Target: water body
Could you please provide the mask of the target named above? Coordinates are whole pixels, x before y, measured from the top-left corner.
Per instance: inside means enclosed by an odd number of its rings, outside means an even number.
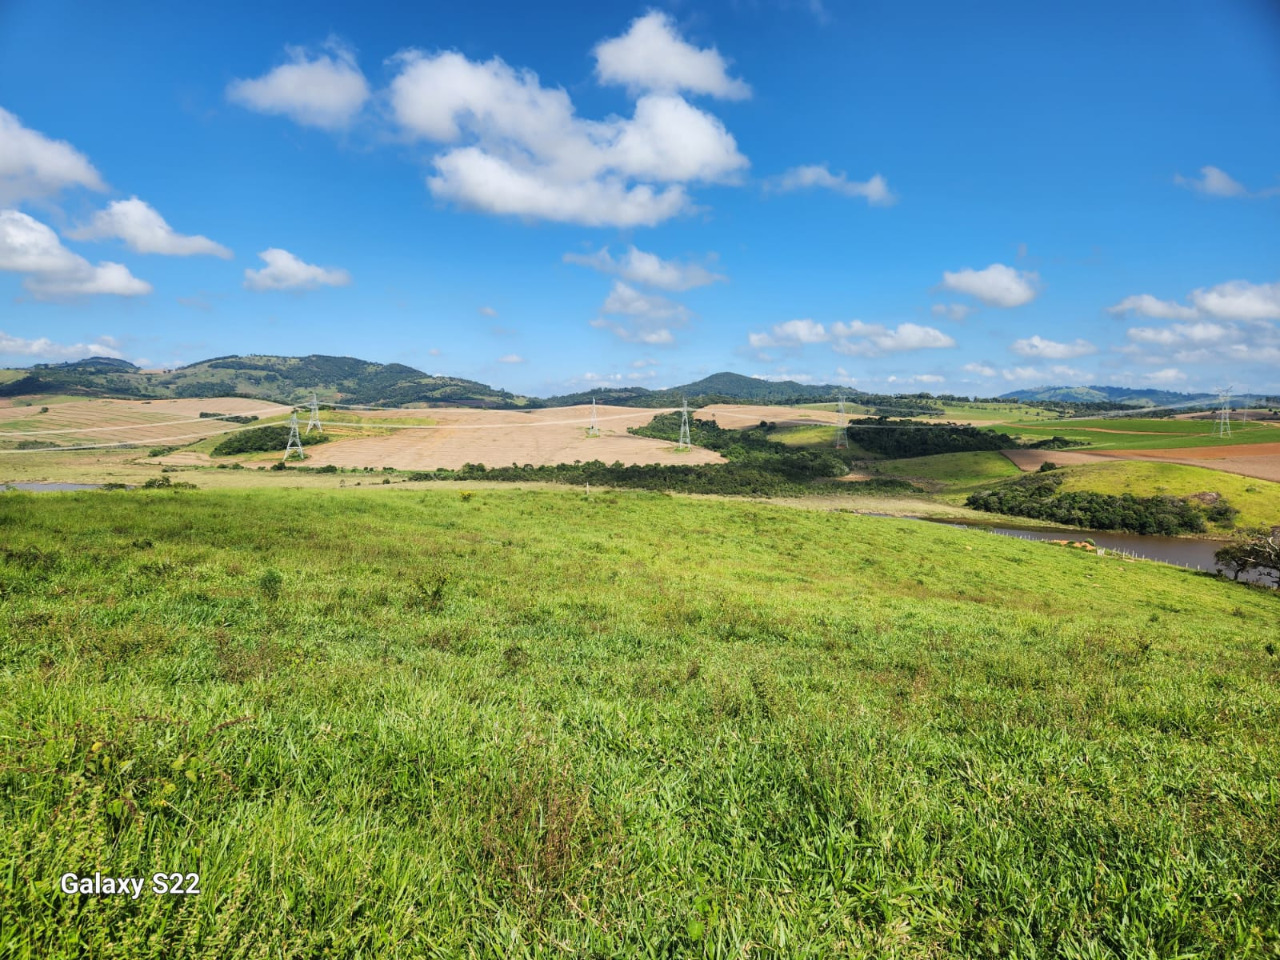
[[[16,483],[6,483],[0,486],[0,490],[6,491],[15,490],[29,492],[57,492],[99,489],[102,484],[84,484],[49,482],[45,483],[39,482],[20,482]]]
[[[1085,531],[1062,528],[1022,528],[949,520],[939,520],[952,526],[983,530],[1002,535],[1040,541],[1063,540],[1077,541],[1091,539],[1100,550],[1112,551],[1138,558],[1154,560],[1190,569],[1214,572],[1219,570],[1213,554],[1223,546],[1223,542],[1154,535],[1141,535],[1116,532]],[[1270,584],[1270,580],[1256,570],[1241,575],[1241,580]]]

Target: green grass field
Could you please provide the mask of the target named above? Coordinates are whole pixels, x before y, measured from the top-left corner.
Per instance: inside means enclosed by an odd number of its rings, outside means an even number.
[[[1280,597],[1182,570],[915,522],[650,494],[380,489],[3,494],[0,512],[0,957],[32,957],[1275,957],[1280,935]],[[58,877],[70,873],[149,877],[160,870],[199,873],[199,896],[82,897],[59,893]]]
[[[867,464],[863,469],[871,474],[928,480],[963,486],[998,480],[1020,475],[1021,471],[1006,457],[998,451],[977,451],[961,453],[943,454],[920,457],[879,461]]]
[[[1025,439],[1040,439],[1058,436],[1087,441],[1093,449],[1131,449],[1135,450],[1237,445],[1280,442],[1280,428],[1268,423],[1249,422],[1232,424],[1232,436],[1223,438],[1214,435],[1212,424],[1202,421],[1163,419],[1137,419],[1121,418],[1098,420],[1065,420],[1058,423],[1038,424],[1020,421],[1002,426],[1000,430]]]

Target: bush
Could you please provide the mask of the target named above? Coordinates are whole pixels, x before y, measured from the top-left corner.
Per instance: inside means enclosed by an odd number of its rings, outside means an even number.
[[[213,456],[226,456],[246,453],[283,451],[288,443],[290,429],[288,425],[279,424],[240,431],[229,435],[216,445],[212,451]],[[301,441],[304,446],[328,441],[329,437],[323,433],[300,436]]]
[[[910,421],[894,421],[885,417],[852,419],[847,431],[849,441],[869,453],[890,459],[909,458],[948,453],[983,451],[995,451],[1020,447],[1018,441],[1011,436],[988,429],[951,423],[924,425]]]
[[[1055,463],[1051,461],[1045,461],[1040,466],[1037,472],[1042,473],[1053,471],[1059,469],[1059,466]]]
[[[177,446],[161,446],[150,449],[147,457],[154,458],[165,456],[179,449]]]
[[[172,487],[172,482],[169,476],[166,475],[158,477],[151,478],[142,484],[142,489],[162,489]]]

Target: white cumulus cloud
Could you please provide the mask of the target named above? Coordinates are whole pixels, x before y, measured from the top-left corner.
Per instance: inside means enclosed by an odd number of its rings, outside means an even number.
[[[727,99],[746,99],[752,94],[750,88],[744,81],[728,76],[728,62],[715,48],[700,49],[684,40],[670,16],[660,11],[651,11],[632,22],[624,35],[600,42],[594,50],[597,76],[600,82],[624,85],[631,91],[689,92]]]
[[[985,377],[992,377],[997,374],[997,370],[989,365],[977,362],[972,362],[964,365],[962,369],[966,372]]]
[[[1185,177],[1181,175],[1175,175],[1175,183],[1204,194],[1217,197],[1239,197],[1248,195],[1247,188],[1224,171],[1214,166],[1208,165],[1201,168],[1199,177]]]
[[[876,356],[886,353],[956,346],[954,338],[934,328],[905,322],[893,328],[858,320],[834,323],[828,326],[808,318],[789,320],[775,325],[769,331],[748,333],[748,345],[754,349],[759,350],[776,347],[798,347],[809,344],[830,343],[837,353],[856,356]]]
[[[649,93],[637,99],[632,116],[594,121],[580,117],[564,89],[545,87],[533,71],[515,69],[496,57],[480,63],[453,51],[430,53],[409,49],[392,60],[398,71],[389,88],[392,115],[406,136],[448,146],[432,159],[436,171],[426,180],[433,196],[482,212],[596,226],[651,226],[691,210],[688,183],[734,183],[748,164],[723,122],[671,93]]]
[[[563,257],[564,262],[581,265],[637,283],[665,290],[678,292],[728,280],[725,276],[713,272],[698,264],[663,259],[657,255],[640,250],[633,245],[620,257],[615,259],[606,247],[592,254],[565,253]]]
[[[1280,319],[1280,282],[1269,284],[1254,284],[1241,280],[1236,280],[1217,285],[1211,288],[1194,290],[1190,295],[1191,302],[1201,311],[1217,318],[1232,320],[1269,320]]]
[[[44,337],[29,339],[17,337],[0,330],[0,356],[14,356],[51,361],[64,361],[95,357],[105,357],[124,359],[118,343],[113,337],[103,336],[89,343],[61,344]]]
[[[954,347],[955,339],[935,328],[905,322],[892,329],[878,324],[867,324],[860,321],[854,321],[848,324],[838,323],[832,325],[832,333],[837,339],[834,349],[838,352],[854,355],[872,356],[883,353]]]
[[[245,269],[244,287],[257,291],[298,289],[309,289],[321,286],[345,286],[351,283],[350,274],[345,270],[337,268],[326,268],[304,262],[289,251],[278,248],[269,248],[258,255],[267,265],[259,270]]]
[[[1190,320],[1202,317],[1236,321],[1264,321],[1280,319],[1280,282],[1268,284],[1256,284],[1241,280],[1233,280],[1212,287],[1195,289],[1189,294],[1190,306],[1159,299],[1147,294],[1127,297],[1109,309],[1113,313],[1131,312],[1158,319]]]
[[[865,198],[870,205],[887,206],[894,204],[897,198],[889,188],[886,179],[878,173],[863,182],[849,180],[845,173],[832,174],[826,165],[805,165],[792,168],[769,182],[770,189],[782,192],[813,188],[829,189],[846,196]]]
[[[1168,385],[1180,383],[1188,379],[1187,375],[1182,371],[1176,368],[1167,368],[1145,375],[1142,379],[1146,382],[1155,385]]]
[[[135,197],[128,200],[115,201],[104,210],[97,212],[89,224],[67,233],[70,238],[81,240],[123,239],[130,248],[140,253],[176,256],[209,255],[227,259],[232,258],[232,252],[226,247],[200,235],[187,236],[175,232],[159,213],[147,203]]]
[[[1173,301],[1161,300],[1149,294],[1141,294],[1127,297],[1108,309],[1113,314],[1130,312],[1153,318],[1170,319],[1190,319],[1197,315],[1195,308],[1184,306]]]
[[[54,140],[24,126],[17,116],[0,107],[0,205],[16,205],[24,201],[51,196],[66,188],[77,186],[99,191],[107,189],[99,173],[84,155],[65,141]]]
[[[1015,340],[1010,349],[1019,356],[1059,360],[1072,359],[1096,353],[1098,349],[1094,344],[1079,338],[1070,343],[1055,342],[1036,335],[1029,338]]]
[[[654,345],[670,344],[674,342],[673,329],[686,325],[692,316],[686,307],[664,297],[643,293],[620,281],[615,281],[613,287],[601,308],[600,316],[591,321],[592,326],[610,330],[623,340]]]
[[[942,286],[949,290],[970,295],[990,306],[1011,308],[1023,305],[1034,299],[1037,294],[1038,274],[1031,271],[1023,271],[998,263],[981,270],[967,268],[954,272],[944,271]]]
[[[348,127],[370,96],[368,83],[356,63],[354,52],[334,40],[325,45],[326,52],[312,56],[304,48],[286,47],[288,62],[255,79],[237,79],[227,86],[227,96],[233,102],[262,113],[284,115],[300,124],[327,130],[339,130]]]
[[[511,364],[520,364],[525,362],[525,359],[521,356],[517,354],[507,354],[498,359],[498,363]]]
[[[2,210],[0,214],[0,270],[24,274],[23,285],[37,300],[96,294],[135,296],[150,293],[153,288],[150,284],[133,276],[126,267],[118,263],[104,262],[94,265],[84,258],[65,247],[51,228],[27,215],[16,210]]]
[[[1212,344],[1220,342],[1232,336],[1233,330],[1226,326],[1210,322],[1196,322],[1194,323],[1178,323],[1165,327],[1132,327],[1127,332],[1128,338],[1135,343],[1170,347],[1192,344]]]

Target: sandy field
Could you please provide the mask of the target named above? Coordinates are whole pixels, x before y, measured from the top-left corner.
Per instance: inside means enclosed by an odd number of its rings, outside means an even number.
[[[803,426],[826,423],[835,424],[839,419],[838,414],[832,411],[771,406],[717,404],[701,408],[695,412],[698,419],[713,420],[724,429],[741,429],[766,421],[782,426]]]
[[[338,440],[308,449],[308,466],[389,467],[405,470],[457,469],[468,463],[482,463],[490,467],[527,464],[540,465],[597,460],[607,463],[642,464],[694,464],[723,462],[721,455],[697,447],[685,452],[676,451],[672,443],[629,435],[626,428],[644,425],[664,410],[603,406],[595,408],[600,437],[585,436],[591,420],[591,406],[540,409],[527,412],[462,409],[440,409],[378,412],[361,411],[359,415],[365,427],[384,419],[391,428],[396,418],[408,415],[428,416],[436,422],[432,426],[398,428],[391,435]],[[342,410],[323,414],[342,424]]]
[[[0,442],[7,446],[22,440],[44,440],[64,446],[103,445],[128,443],[151,444],[183,444],[236,429],[238,424],[198,417],[200,412],[212,412],[230,415],[256,415],[263,418],[289,412],[292,408],[265,401],[240,398],[140,401],[96,399],[52,404],[46,414],[39,413],[40,406],[5,409],[0,415]]]

